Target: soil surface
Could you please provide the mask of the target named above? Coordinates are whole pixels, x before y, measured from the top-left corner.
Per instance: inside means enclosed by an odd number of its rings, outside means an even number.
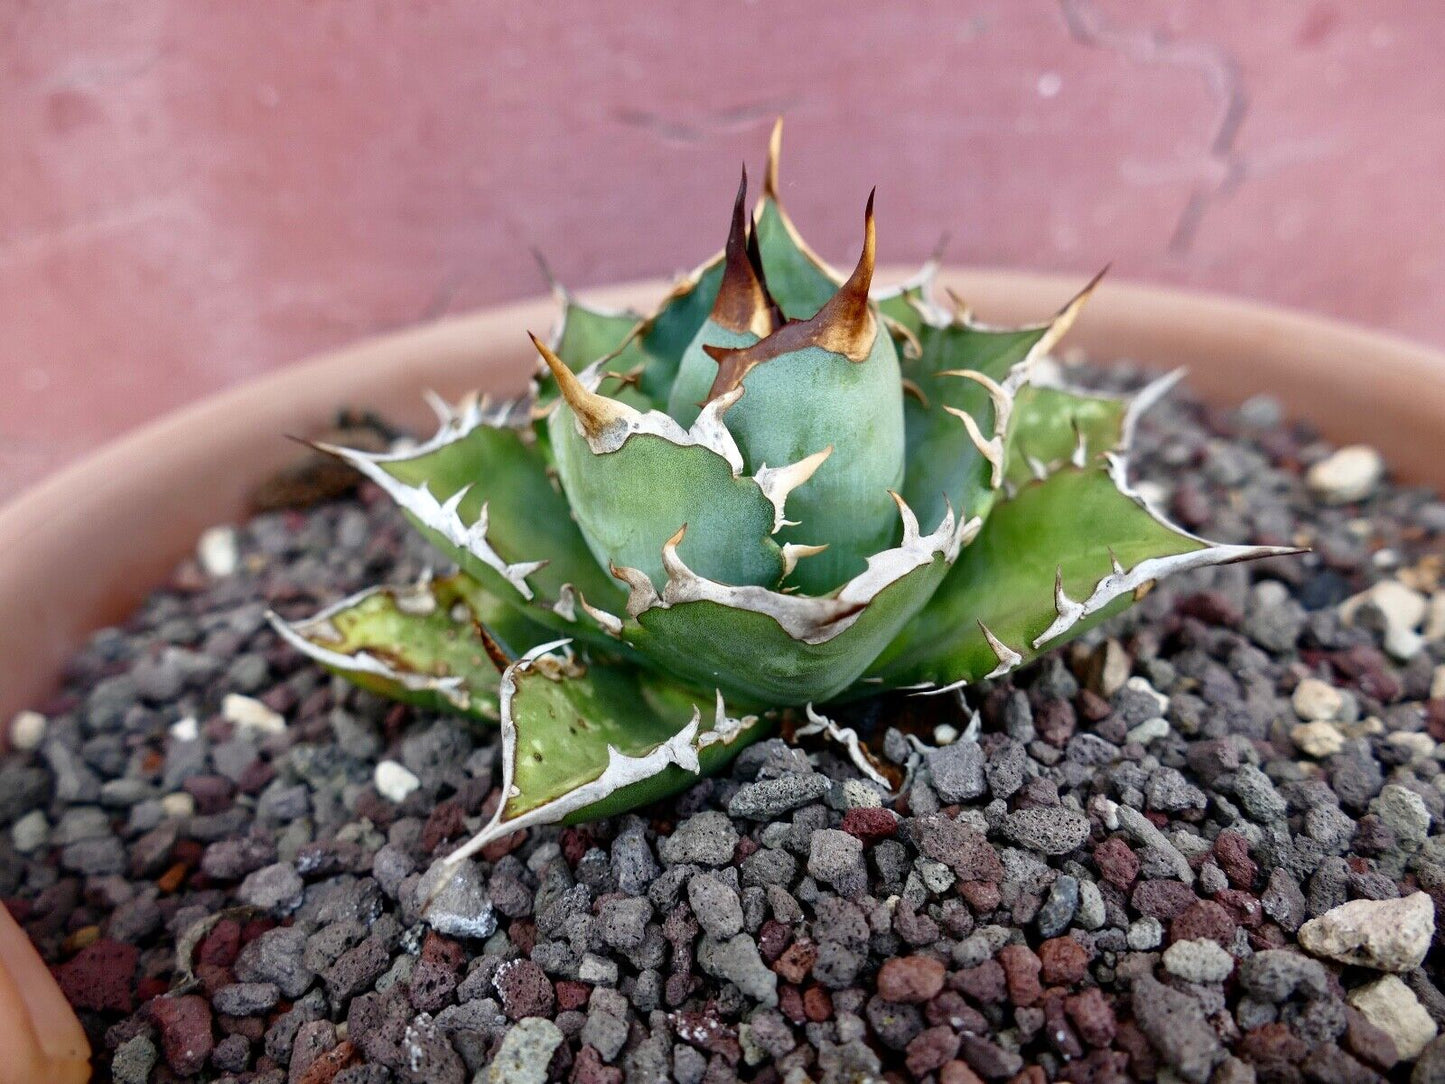
[[[1371,452],[1340,455],[1261,399],[1230,413],[1203,408],[1179,391],[1142,426],[1134,472],[1183,525],[1218,540],[1310,545],[1312,554],[1170,579],[1108,628],[966,698],[880,701],[850,716],[899,767],[917,761],[903,795],[887,801],[828,747],[765,741],[666,806],[579,828],[533,830],[488,848],[421,919],[428,870],[475,829],[496,800],[497,746],[491,733],[376,699],[330,678],[277,641],[263,612],[300,616],[368,584],[415,578],[433,557],[376,491],[219,530],[123,627],[102,632],[74,659],[54,700],[12,724],[23,749],[0,761],[0,895],[51,964],[94,1041],[98,1078],[129,1082],[210,1079],[295,1084],[784,1080],[1067,1081],[1180,1080],[1187,1082],[1445,1080],[1445,1010],[1435,912],[1445,901],[1445,596],[1445,503],[1378,478]],[[980,741],[956,740],[973,708],[982,716]],[[921,756],[897,725],[929,739]]]

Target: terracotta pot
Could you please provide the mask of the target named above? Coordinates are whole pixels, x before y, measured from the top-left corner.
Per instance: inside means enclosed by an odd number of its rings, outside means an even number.
[[[306,434],[324,425],[340,405],[370,408],[420,428],[428,421],[418,393],[428,386],[451,398],[472,387],[505,393],[520,390],[534,358],[523,331],[548,328],[557,315],[552,300],[536,300],[448,319],[327,354],[196,404],[116,442],[45,481],[0,512],[0,722],[48,694],[63,661],[91,630],[123,618],[192,548],[204,527],[240,518],[248,489],[297,455],[283,434]],[[1445,486],[1445,354],[1324,319],[1244,302],[1112,281],[1100,288],[1067,341],[1100,360],[1125,357],[1159,367],[1189,366],[1191,385],[1209,400],[1233,404],[1262,391],[1278,396],[1293,415],[1310,419],[1337,442],[1362,441],[1378,446],[1402,478]],[[1001,323],[1033,321],[1057,308],[1080,284],[1063,277],[958,269],[942,276],[984,319]],[[31,959],[16,963],[0,951],[0,1014],[18,1012],[4,969],[37,988],[45,975]],[[646,307],[665,291],[662,283],[644,283],[588,293],[599,304]],[[64,1004],[52,990],[38,990],[30,1011],[48,1018],[73,1043],[75,1032],[61,1028]],[[885,281],[906,277],[897,270],[879,276]]]

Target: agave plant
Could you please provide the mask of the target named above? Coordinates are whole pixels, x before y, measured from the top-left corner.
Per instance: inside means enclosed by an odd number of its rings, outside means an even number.
[[[776,129],[761,198],[749,216],[744,173],[723,252],[677,284],[651,315],[595,310],[562,292],[563,318],[548,342],[533,339],[542,360],[529,396],[495,406],[474,396],[453,407],[435,401],[441,428],[422,445],[388,455],[327,447],[379,486],[460,571],[413,586],[375,588],[298,624],[276,623],[284,637],[326,667],[377,693],[501,726],[503,795],[491,821],[459,855],[528,825],[600,817],[661,798],[720,766],[791,713],[800,734],[841,741],[863,771],[881,779],[855,734],[819,711],[826,704],[898,689],[936,693],[1005,674],[1124,608],[1164,574],[1284,552],[1273,548],[1211,544],[1168,523],[1128,487],[1124,458],[1138,413],[1167,387],[1168,377],[1130,399],[1093,394],[1041,378],[1043,358],[1071,325],[1093,283],[1045,323],[1005,330],[976,323],[959,304],[941,310],[931,298],[932,268],[898,287],[874,292],[874,201],[869,197],[861,256],[845,279],[804,243],[778,199]]]

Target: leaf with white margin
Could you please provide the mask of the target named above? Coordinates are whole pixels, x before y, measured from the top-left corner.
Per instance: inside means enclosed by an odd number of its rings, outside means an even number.
[[[1013,497],[998,502],[975,541],[964,551],[934,596],[869,671],[870,682],[856,690],[861,694],[887,687],[931,686],[937,691],[1003,674],[1076,636],[1124,608],[1160,577],[1191,569],[1296,552],[1285,548],[1211,544],[1169,523],[1120,485],[1107,467],[1067,468],[1021,487]]]
[[[1036,360],[1046,355],[1068,330],[1098,280],[1097,276],[1049,322],[1017,328],[997,328],[976,322],[964,311],[939,324],[928,318],[916,333],[919,349],[916,357],[902,351],[900,365],[905,387],[904,414],[907,450],[907,474],[901,491],[925,525],[936,523],[950,504],[966,515],[987,515],[1007,471],[1007,437],[1011,424],[1013,399],[1028,380]]]
[[[679,535],[671,539],[664,553],[668,579],[660,595],[636,569],[615,570],[632,588],[621,636],[656,667],[691,683],[713,685],[740,701],[781,706],[827,701],[850,686],[932,595],[962,547],[979,529],[980,521],[959,522],[949,513],[934,532],[923,536],[908,506],[896,497],[904,526],[902,545],[871,556],[865,570],[829,596],[813,597],[782,593],[759,587],[733,587],[696,575],[678,556]]]
[[[445,413],[438,433],[419,447],[400,453],[376,454],[322,445],[381,487],[432,543],[501,600],[523,609],[533,620],[595,642],[608,640],[589,618],[567,619],[567,601],[580,593],[591,604],[613,613],[624,600],[610,576],[595,563],[573,519],[566,500],[548,476],[548,463],[529,430],[510,413],[503,417],[472,397]]]
[[[375,588],[344,599],[304,621],[288,622],[270,613],[271,624],[287,643],[330,671],[374,693],[433,710],[454,713],[494,724],[499,718],[498,690],[501,672],[491,653],[499,651],[511,659],[553,636],[553,631],[526,619],[513,608],[492,597],[472,578],[459,573],[407,587]]]
[[[448,859],[457,862],[492,841],[532,825],[582,821],[612,815],[670,796],[695,782],[700,773],[713,773],[771,726],[756,716],[729,716],[720,693],[701,694],[652,672],[622,664],[583,663],[565,651],[566,640],[535,647],[506,669],[500,680],[503,799],[489,825]]]
[[[1083,466],[1095,462],[1108,454],[1128,450],[1139,417],[1182,379],[1183,370],[1177,370],[1149,383],[1135,394],[1121,396],[1037,380],[1017,390],[1008,439],[1007,480],[1014,487],[1047,475],[1065,465]]]
[[[595,367],[575,376],[563,368],[554,368],[568,401],[555,406],[548,427],[555,465],[572,514],[599,565],[635,567],[659,583],[663,581],[662,543],[683,525],[690,527],[688,558],[712,576],[733,584],[777,584],[788,569],[788,558],[773,535],[783,523],[786,495],[812,475],[827,453],[808,456],[788,470],[759,471],[758,477],[743,475],[743,458],[721,416],[742,394],[739,389],[711,401],[687,430],[661,411],[641,412],[595,392],[599,373]]]

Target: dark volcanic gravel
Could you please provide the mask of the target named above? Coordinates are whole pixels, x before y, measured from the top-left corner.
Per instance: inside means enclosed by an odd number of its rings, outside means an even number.
[[[1114,624],[1009,679],[968,692],[983,721],[980,743],[915,753],[899,727],[932,741],[964,731],[966,713],[949,698],[886,700],[850,715],[895,762],[920,761],[905,794],[886,803],[829,749],[766,741],[666,806],[580,828],[535,830],[491,847],[418,919],[433,864],[474,830],[496,799],[493,736],[371,697],[329,678],[282,646],[262,620],[266,605],[297,616],[369,583],[415,577],[432,557],[379,495],[258,517],[236,531],[238,571],[216,576],[189,562],[123,628],[103,631],[71,663],[61,692],[13,730],[31,748],[0,761],[0,895],[52,965],[93,1038],[100,1080],[216,1079],[286,1084],[499,1081],[928,1080],[943,1083],[1160,1080],[1192,1083],[1445,1081],[1445,1003],[1432,924],[1444,899],[1445,599],[1441,587],[1445,505],[1428,494],[1365,480],[1366,498],[1337,505],[1311,494],[1304,472],[1333,451],[1262,400],[1226,414],[1177,395],[1145,421],[1136,470],[1182,523],[1220,540],[1310,544],[1313,554],[1170,580]],[[377,763],[386,777],[418,785],[395,802],[377,790]]]

